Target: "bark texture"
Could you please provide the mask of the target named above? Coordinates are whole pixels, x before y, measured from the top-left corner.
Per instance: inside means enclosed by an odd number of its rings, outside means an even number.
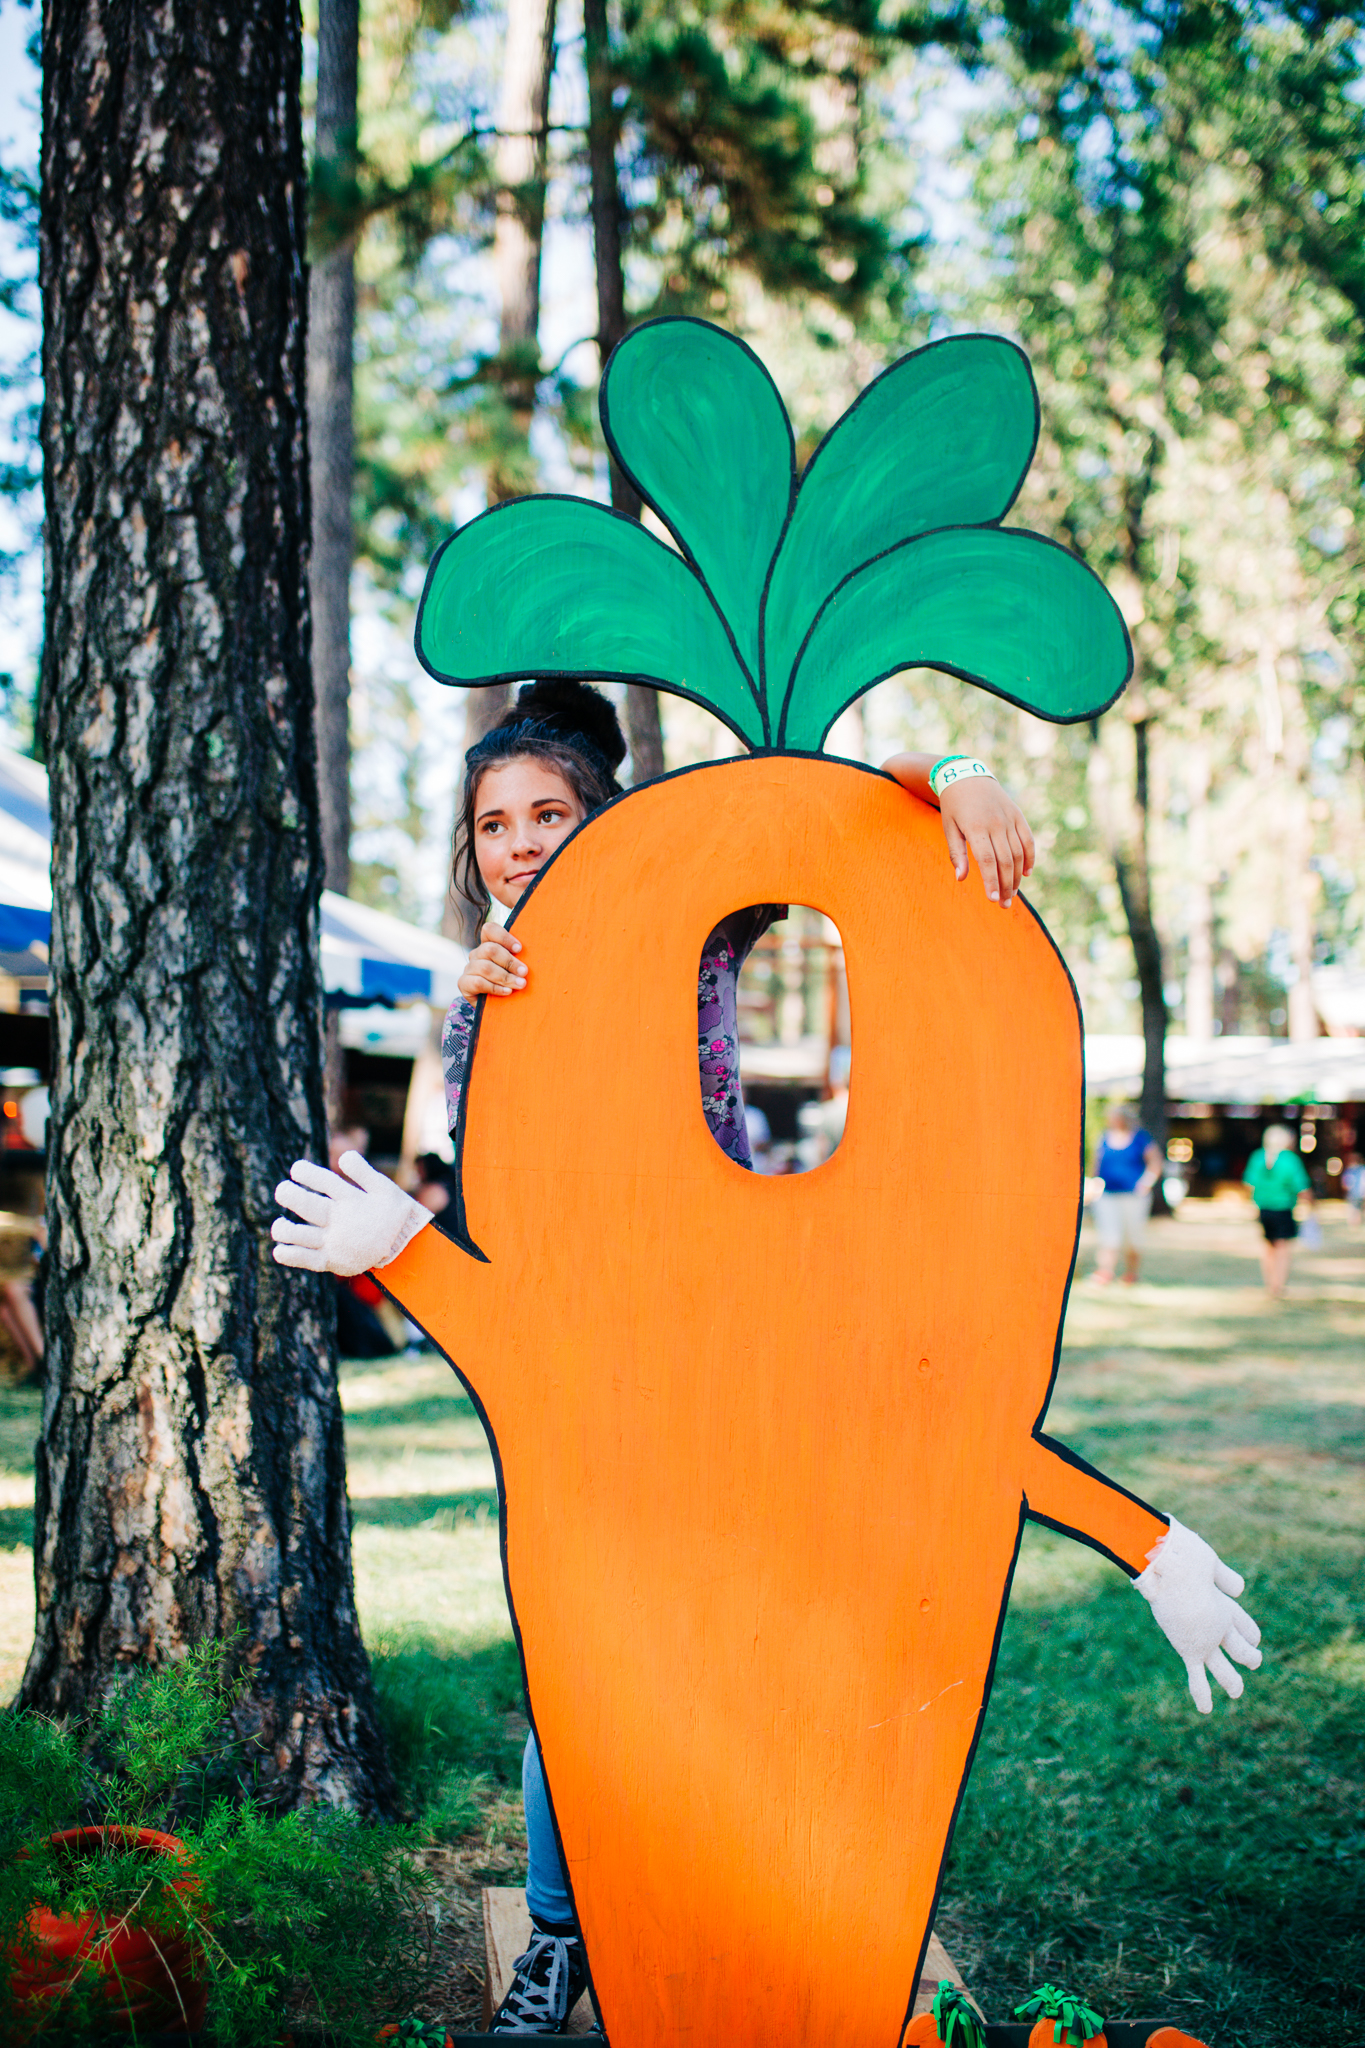
[[[1164,987],[1164,967],[1161,944],[1153,913],[1149,851],[1149,719],[1139,718],[1133,725],[1135,753],[1134,800],[1130,834],[1115,847],[1113,858],[1117,882],[1131,938],[1141,1001],[1144,1045],[1144,1070],[1140,1109],[1143,1124],[1164,1154],[1167,1132],[1164,1046],[1168,1021]],[[1159,1189],[1154,1192],[1154,1210],[1160,1211],[1164,1202]]]
[[[498,373],[507,402],[510,433],[489,467],[486,490],[491,504],[536,491],[537,480],[530,450],[530,434],[540,373],[539,331],[541,268],[548,174],[548,112],[555,58],[556,0],[508,0],[496,162],[499,185],[492,257],[500,302]],[[467,692],[464,747],[469,748],[500,720],[512,699],[508,685]],[[468,945],[478,940],[478,922],[451,883],[441,923],[446,935]],[[460,817],[464,791],[463,776],[455,790],[454,818]]]
[[[498,190],[493,259],[500,301],[499,372],[510,415],[511,436],[489,471],[489,501],[499,502],[537,489],[528,441],[540,375],[539,329],[541,270],[548,173],[548,112],[555,58],[556,0],[508,0],[496,157]]]
[[[585,57],[589,97],[590,206],[594,243],[600,361],[603,368],[626,332],[623,244],[624,217],[616,154],[618,118],[613,107],[607,0],[584,0]],[[630,746],[632,779],[637,783],[663,773],[665,763],[658,692],[646,685],[627,685],[626,726]],[[643,501],[612,459],[609,466],[612,507],[638,520]]]
[[[1209,800],[1211,784],[1210,749],[1201,738],[1187,748],[1187,787],[1190,804],[1189,828],[1190,852],[1187,877],[1189,942],[1185,994],[1185,1028],[1189,1038],[1204,1041],[1213,1039],[1216,1007],[1215,966],[1216,943],[1214,893],[1217,875],[1210,838]]]
[[[37,1633],[22,1698],[49,1713],[78,1713],[131,1661],[168,1662],[202,1636],[240,1629],[250,1683],[239,1725],[256,1738],[259,1780],[281,1805],[312,1799],[383,1809],[392,1802],[354,1601],[329,1284],[277,1268],[268,1254],[273,1185],[300,1153],[325,1158],[316,908],[321,875],[306,587],[304,178],[299,120],[300,21],[290,0],[165,0],[156,11],[99,0],[46,0],[41,245],[46,401],[43,423],[48,555],[44,711],[54,831],[54,1069],[49,1165],[48,1383],[36,1471]]]
[[[312,503],[312,548],[310,581],[321,817],[326,886],[344,895],[349,890],[351,817],[349,719],[350,664],[350,581],[354,549],[352,498],[354,464],[353,363],[356,309],[353,216],[358,156],[357,108],[359,0],[319,0],[314,246],[309,285],[308,386]]]

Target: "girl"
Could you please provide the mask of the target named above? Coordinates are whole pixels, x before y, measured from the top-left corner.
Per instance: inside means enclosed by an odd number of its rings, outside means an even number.
[[[620,791],[614,776],[626,753],[626,742],[612,704],[595,689],[574,682],[542,681],[524,685],[507,716],[467,752],[464,806],[456,838],[456,878],[461,892],[485,920],[442,1034],[450,1128],[456,1126],[479,997],[507,998],[527,989],[531,974],[522,941],[498,922],[495,911],[511,912],[551,857],[585,818]],[[561,2033],[586,1983],[587,1971],[554,1830],[534,1733],[527,1740],[522,1769],[528,1844],[527,1900],[534,1932],[491,2027],[497,2033]],[[733,914],[714,929],[703,946],[697,994],[699,1066],[704,1114],[718,1145],[741,1167],[752,1165],[740,1079],[736,997],[739,972],[753,944],[786,907],[761,904]],[[936,797],[930,786],[933,755],[894,756],[884,766],[907,790],[940,807],[950,856],[959,880],[968,873],[968,853],[976,859],[989,898],[1007,908],[1034,861],[1033,840],[1022,814],[986,769],[973,762]]]

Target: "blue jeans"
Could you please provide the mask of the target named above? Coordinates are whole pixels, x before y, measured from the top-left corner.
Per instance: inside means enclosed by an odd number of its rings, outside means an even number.
[[[574,1911],[556,1837],[536,1738],[533,1730],[528,1736],[523,1757],[522,1778],[528,1848],[527,1905],[535,1919],[560,1927],[574,1922]]]

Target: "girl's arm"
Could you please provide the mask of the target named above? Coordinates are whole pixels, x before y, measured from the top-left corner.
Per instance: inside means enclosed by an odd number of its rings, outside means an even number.
[[[902,753],[885,761],[882,767],[908,791],[940,810],[949,853],[958,879],[965,879],[969,869],[968,852],[975,858],[989,899],[1007,909],[1024,878],[1034,869],[1035,851],[1033,836],[1020,809],[992,776],[974,776],[952,783],[939,799],[930,788],[929,775],[939,757],[926,753]]]

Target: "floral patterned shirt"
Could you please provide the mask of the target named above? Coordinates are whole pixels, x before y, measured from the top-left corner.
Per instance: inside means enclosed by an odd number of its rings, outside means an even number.
[[[742,965],[758,939],[786,913],[786,906],[760,905],[733,913],[714,929],[705,942],[700,963],[697,994],[699,1068],[703,1110],[709,1129],[724,1153],[746,1169],[752,1165],[741,1084],[737,1008],[737,984]],[[458,996],[447,1012],[442,1038],[442,1056],[450,1131],[454,1135],[468,1066],[475,1016],[475,1003]]]

